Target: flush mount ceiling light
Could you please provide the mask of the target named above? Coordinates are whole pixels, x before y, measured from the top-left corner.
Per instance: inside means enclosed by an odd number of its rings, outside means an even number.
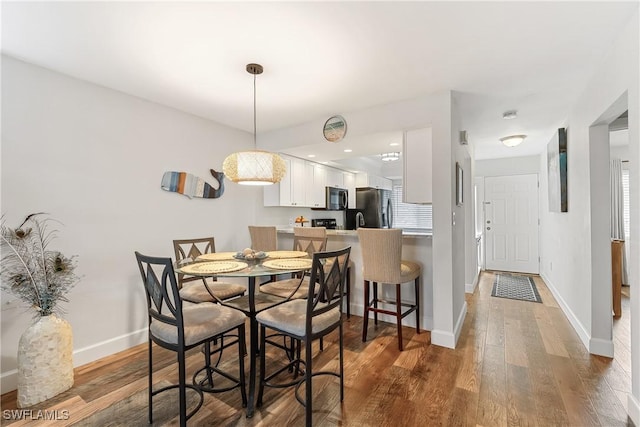
[[[503,119],[507,120],[514,119],[517,117],[517,110],[510,110],[503,113]]]
[[[514,147],[522,143],[526,137],[526,135],[511,135],[501,138],[500,139],[500,140],[505,146],[510,147]]]
[[[278,154],[256,149],[256,76],[264,71],[261,65],[252,63],[246,66],[246,71],[253,75],[254,84],[253,121],[254,129],[253,133],[254,145],[254,150],[250,151],[237,152],[230,155],[223,161],[223,171],[227,178],[238,184],[249,185],[268,185],[279,182],[286,172],[286,166],[282,158]]]
[[[399,159],[400,153],[398,152],[388,152],[390,153],[385,153],[381,154],[381,160],[384,161],[395,161]]]

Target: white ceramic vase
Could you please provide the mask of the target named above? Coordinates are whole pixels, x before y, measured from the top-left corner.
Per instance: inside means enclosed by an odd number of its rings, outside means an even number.
[[[41,317],[23,333],[20,339],[18,349],[18,388],[17,404],[18,408],[30,407],[38,403],[51,398],[60,393],[69,389],[73,384],[73,362],[72,358],[73,342],[71,325],[65,320],[53,315]]]

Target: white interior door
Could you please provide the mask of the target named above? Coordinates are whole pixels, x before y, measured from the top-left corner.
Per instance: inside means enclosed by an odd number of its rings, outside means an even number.
[[[485,216],[484,221],[485,247],[485,257],[486,269],[538,274],[539,270],[538,237],[539,216],[538,207],[538,175],[534,174],[522,175],[485,177]]]

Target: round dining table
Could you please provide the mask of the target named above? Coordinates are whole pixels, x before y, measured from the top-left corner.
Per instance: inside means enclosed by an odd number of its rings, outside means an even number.
[[[256,288],[256,278],[275,276],[281,274],[292,274],[299,273],[309,270],[312,265],[312,261],[307,252],[297,251],[273,251],[265,253],[266,257],[259,257],[248,259],[235,252],[219,252],[202,255],[190,263],[176,266],[176,271],[186,275],[221,278],[222,277],[240,277],[247,278],[247,295],[229,300],[216,300],[220,304],[240,310],[249,318],[250,326],[250,344],[249,389],[246,416],[249,418],[253,416],[255,400],[257,367],[257,357],[259,353],[258,342],[258,324],[256,320],[256,315],[266,309],[285,302],[289,299],[259,292]],[[209,284],[205,282],[205,286],[215,286],[215,282]]]

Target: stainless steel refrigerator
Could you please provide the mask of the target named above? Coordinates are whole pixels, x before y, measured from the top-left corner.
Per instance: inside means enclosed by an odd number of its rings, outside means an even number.
[[[356,208],[362,211],[364,216],[364,225],[361,227],[370,228],[393,228],[393,208],[391,195],[391,191],[377,188],[364,187],[365,188],[356,188]]]

